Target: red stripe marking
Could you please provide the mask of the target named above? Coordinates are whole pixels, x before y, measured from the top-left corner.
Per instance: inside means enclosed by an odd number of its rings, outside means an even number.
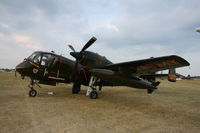
[[[103,62],[103,58],[104,57],[100,56],[100,63],[102,66]]]

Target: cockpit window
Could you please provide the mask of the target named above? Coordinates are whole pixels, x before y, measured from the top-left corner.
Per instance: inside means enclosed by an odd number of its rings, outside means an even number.
[[[33,53],[32,55],[28,57],[28,60],[33,61],[33,59],[39,54],[37,53]]]
[[[51,61],[53,57],[51,54],[43,54],[41,62],[42,67],[43,66],[49,66],[51,64],[49,64]]]
[[[41,53],[36,52],[34,53],[30,56],[29,55],[28,60],[33,62],[39,64],[41,60]]]
[[[53,62],[57,61],[56,58],[57,57],[53,55],[48,53],[34,52],[36,53],[33,53],[30,57],[29,55],[28,60],[43,66],[48,67],[52,67],[50,66],[56,64]]]
[[[33,59],[33,62],[39,64],[41,60],[41,55],[40,54],[36,55]]]

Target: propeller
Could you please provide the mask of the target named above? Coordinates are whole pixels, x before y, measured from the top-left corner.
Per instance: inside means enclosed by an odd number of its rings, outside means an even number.
[[[71,78],[73,79],[71,79],[74,83],[77,82],[77,76],[78,62],[81,60],[83,52],[93,44],[97,39],[94,37],[92,37],[84,46],[80,52],[76,52],[74,48],[72,47],[74,46],[68,45],[69,47],[73,52],[70,53],[72,56],[76,58],[76,61],[74,66],[72,70],[72,77]]]

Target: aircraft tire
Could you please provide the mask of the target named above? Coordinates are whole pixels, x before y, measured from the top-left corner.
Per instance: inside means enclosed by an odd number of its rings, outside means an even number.
[[[91,91],[90,94],[90,98],[93,99],[97,99],[98,97],[98,93],[95,91]]]
[[[155,89],[147,89],[147,93],[150,94],[152,94],[154,90]]]
[[[37,95],[37,91],[33,89],[29,91],[29,96],[31,97],[35,97]]]
[[[80,92],[80,88],[72,88],[72,93],[74,94],[78,94]]]
[[[74,84],[72,88],[72,94],[78,94],[80,91],[81,85],[79,84]]]

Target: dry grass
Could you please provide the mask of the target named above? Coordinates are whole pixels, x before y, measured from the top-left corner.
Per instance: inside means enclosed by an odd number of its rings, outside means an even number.
[[[170,83],[166,81],[162,81],[159,89],[161,93],[148,95],[145,90],[140,90],[127,87],[105,87],[100,94],[100,98],[96,100],[92,100],[86,97],[85,98],[86,87],[81,87],[83,88],[80,94],[76,95],[71,95],[71,85],[64,85],[62,84],[56,87],[50,86],[44,86],[40,89],[37,88],[39,94],[34,99],[27,96],[28,89],[27,86],[28,82],[18,78],[16,80],[12,74],[0,72],[0,132],[16,132],[37,133],[42,132],[51,133],[59,132],[80,133],[104,133],[108,132],[131,133],[135,132],[140,133],[198,133],[200,130],[200,81],[179,81],[176,83]],[[53,91],[56,95],[48,95],[47,91]]]

